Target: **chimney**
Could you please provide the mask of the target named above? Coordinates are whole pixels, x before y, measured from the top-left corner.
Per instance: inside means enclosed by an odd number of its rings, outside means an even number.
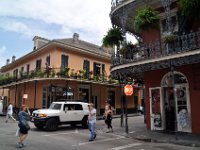
[[[74,33],[73,36],[73,40],[74,42],[78,42],[79,38],[79,34],[78,33]]]
[[[10,63],[10,59],[7,59],[6,61],[6,65],[8,65]]]
[[[14,62],[16,58],[16,56],[12,56],[12,62]]]
[[[36,50],[37,48],[38,42],[38,38],[40,37],[36,36],[33,38],[34,45],[33,50]]]

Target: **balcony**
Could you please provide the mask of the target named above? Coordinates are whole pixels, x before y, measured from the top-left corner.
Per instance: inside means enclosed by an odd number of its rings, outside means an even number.
[[[187,64],[192,63],[192,61],[196,61],[195,62],[199,60],[200,59],[195,57],[200,55],[200,29],[196,32],[192,32],[188,34],[184,34],[180,36],[177,35],[170,38],[162,38],[162,40],[153,41],[149,43],[146,43],[135,48],[131,50],[127,50],[126,53],[116,54],[112,56],[112,63],[111,72],[121,69],[125,68],[130,67],[138,66],[142,64],[150,64],[150,62],[153,66],[157,61],[159,63],[163,61],[170,60],[174,59],[175,66]],[[167,65],[166,67],[162,66],[161,67],[161,68],[165,68],[170,67]]]
[[[86,74],[85,70],[76,70],[68,68],[42,68],[40,69],[36,69],[29,72],[30,73],[24,72],[25,73],[20,73],[16,76],[4,75],[0,75],[0,86],[2,86],[2,87],[20,83],[38,80],[53,80],[57,79],[66,80],[85,82],[91,82],[105,84],[117,84],[118,82],[118,81],[111,78],[111,76],[107,76],[107,73],[96,75],[91,71],[87,73]]]

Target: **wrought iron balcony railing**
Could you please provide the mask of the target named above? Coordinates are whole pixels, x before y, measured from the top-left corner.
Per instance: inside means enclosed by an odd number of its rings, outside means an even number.
[[[85,70],[76,70],[68,68],[53,68],[49,67],[51,68],[42,68],[33,70],[29,72],[21,72],[17,75],[0,75],[0,86],[22,81],[35,79],[35,80],[44,78],[45,79],[49,78],[54,79],[64,78],[69,79],[79,80],[83,81],[102,82],[116,83],[119,82],[111,78],[111,76],[107,76],[107,74],[106,73],[100,74],[94,74],[93,71],[91,71],[87,73],[86,72]]]
[[[113,8],[123,3],[125,1],[129,1],[127,0],[112,0],[111,3],[111,7]]]
[[[127,50],[126,53],[124,53],[114,54],[112,57],[112,67],[120,65],[134,62],[138,62],[142,60],[154,59],[163,57],[176,54],[179,53],[184,53],[189,51],[193,51],[199,49],[200,49],[200,29],[196,32],[192,32],[188,34],[184,34],[180,36],[176,35],[170,35],[166,36],[159,40],[153,41],[149,43],[146,43],[135,48],[131,50]]]

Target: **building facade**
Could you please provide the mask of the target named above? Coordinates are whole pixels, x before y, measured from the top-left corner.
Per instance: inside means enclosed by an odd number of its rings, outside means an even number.
[[[106,100],[111,99],[111,103],[117,112],[114,113],[120,113],[121,104],[120,95],[119,97],[120,90],[119,85],[117,80],[113,80],[110,76],[111,56],[112,49],[103,48],[79,39],[79,35],[75,33],[72,38],[50,40],[36,36],[33,40],[34,42],[34,46],[33,51],[18,59],[12,56],[12,61],[7,60],[7,64],[1,68],[0,93],[4,101],[4,105],[6,106],[8,102],[12,102],[15,108],[20,108],[21,104],[27,104],[31,109],[48,108],[53,101],[66,100],[74,100],[94,103],[98,115],[103,114]],[[130,103],[130,109],[134,109],[135,107],[133,99]]]
[[[200,113],[198,107],[200,103],[199,99],[200,95],[200,76],[199,72],[200,62],[200,30],[198,29],[200,25],[198,20],[192,19],[192,20],[185,16],[181,16],[180,8],[178,0],[167,1],[157,0],[148,0],[144,1],[138,0],[113,0],[110,14],[112,23],[125,31],[135,35],[140,41],[139,46],[132,51],[129,51],[129,55],[116,54],[112,57],[113,59],[111,70],[111,74],[114,76],[128,76],[139,80],[143,80],[144,84],[144,96],[146,115],[146,124],[148,129],[155,130],[162,130],[180,132],[200,133],[200,120],[197,118]],[[147,30],[142,30],[141,32],[137,32],[133,25],[135,18],[140,10],[146,7],[147,6],[157,11],[159,19],[158,24],[159,28],[153,28],[151,27]]]

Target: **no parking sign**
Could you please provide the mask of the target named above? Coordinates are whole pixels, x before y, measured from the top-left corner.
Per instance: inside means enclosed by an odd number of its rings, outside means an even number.
[[[127,85],[124,86],[124,92],[126,96],[131,96],[133,93],[133,89],[132,85],[127,84]]]

